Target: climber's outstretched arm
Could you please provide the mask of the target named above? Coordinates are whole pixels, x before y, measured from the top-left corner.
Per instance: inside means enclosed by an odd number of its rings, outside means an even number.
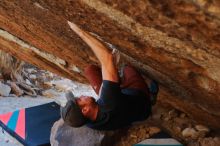
[[[100,41],[85,31],[81,29],[76,25],[73,23],[68,21],[68,23],[71,29],[77,34],[89,45],[96,56],[100,62],[102,70],[102,72],[103,80],[107,80],[115,82],[119,82],[117,69],[114,63],[113,56],[109,49],[104,46]]]

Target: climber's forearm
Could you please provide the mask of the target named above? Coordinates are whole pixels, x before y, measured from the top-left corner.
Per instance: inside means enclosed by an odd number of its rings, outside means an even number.
[[[73,31],[77,34],[89,45],[96,56],[100,62],[102,66],[110,63],[108,62],[111,61],[112,55],[110,51],[98,40],[91,35],[85,31],[81,29],[73,23],[69,22],[68,23]]]
[[[73,31],[79,35],[91,48],[98,59],[100,61],[102,69],[102,76],[103,80],[107,80],[115,82],[118,82],[119,80],[117,69],[115,65],[113,60],[113,56],[111,52],[97,39],[95,38],[91,35],[85,31],[84,31],[74,24],[75,23],[68,22],[68,23]]]

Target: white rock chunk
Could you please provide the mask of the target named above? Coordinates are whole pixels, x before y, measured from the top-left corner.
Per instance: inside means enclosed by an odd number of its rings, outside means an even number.
[[[0,82],[0,96],[9,96],[11,89],[11,87]]]
[[[29,77],[34,80],[38,77],[37,76],[33,74],[32,73]]]
[[[185,128],[182,132],[183,137],[189,137],[193,138],[197,137],[197,133],[195,129],[193,128]]]
[[[72,89],[72,88],[67,85],[63,84],[56,84],[55,87],[56,90],[60,92],[65,92]]]
[[[33,73],[34,71],[34,69],[33,68],[29,68],[25,70],[29,73]]]
[[[31,85],[33,84],[27,79],[25,80],[26,82],[26,84]]]
[[[209,132],[210,131],[209,128],[203,125],[196,125],[195,128],[199,131]]]

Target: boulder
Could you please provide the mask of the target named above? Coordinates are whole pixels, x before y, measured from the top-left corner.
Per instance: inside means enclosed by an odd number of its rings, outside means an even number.
[[[50,140],[51,146],[100,146],[101,144],[102,139],[104,138],[104,134],[102,132],[90,129],[91,128],[83,127],[77,128],[73,128],[65,124],[64,123],[62,119],[58,120],[60,121],[55,122],[55,123],[52,128],[51,133]]]
[[[75,146],[73,145],[82,146],[99,146],[101,145],[106,146],[110,146],[117,145],[115,146],[127,145],[125,146],[130,145],[129,146],[137,143],[140,141],[150,137],[151,136],[161,131],[161,129],[157,127],[147,125],[146,122],[138,123],[134,124],[130,127],[120,129],[112,131],[97,131],[89,128],[85,126],[84,127],[76,128],[69,127],[68,125],[64,124],[63,120],[61,119],[54,124],[52,128],[51,133],[50,141],[52,146]]]

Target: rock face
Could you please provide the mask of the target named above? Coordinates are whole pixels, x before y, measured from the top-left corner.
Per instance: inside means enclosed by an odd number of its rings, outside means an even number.
[[[120,51],[124,58],[138,68],[143,74],[155,79],[161,84],[161,91],[159,97],[159,101],[169,104],[186,113],[200,123],[204,123],[213,128],[220,128],[220,66],[220,19],[219,12],[220,6],[217,0],[210,1],[196,0],[141,0],[137,1],[133,0],[68,0],[63,1],[45,0],[20,0],[14,1],[0,0],[0,49],[5,51],[18,58],[33,64],[39,67],[53,72],[68,78],[82,82],[86,82],[83,76],[83,68],[89,63],[97,63],[96,59],[87,45],[74,34],[67,25],[67,20],[73,21],[84,29],[98,36],[103,40],[111,44]]]

